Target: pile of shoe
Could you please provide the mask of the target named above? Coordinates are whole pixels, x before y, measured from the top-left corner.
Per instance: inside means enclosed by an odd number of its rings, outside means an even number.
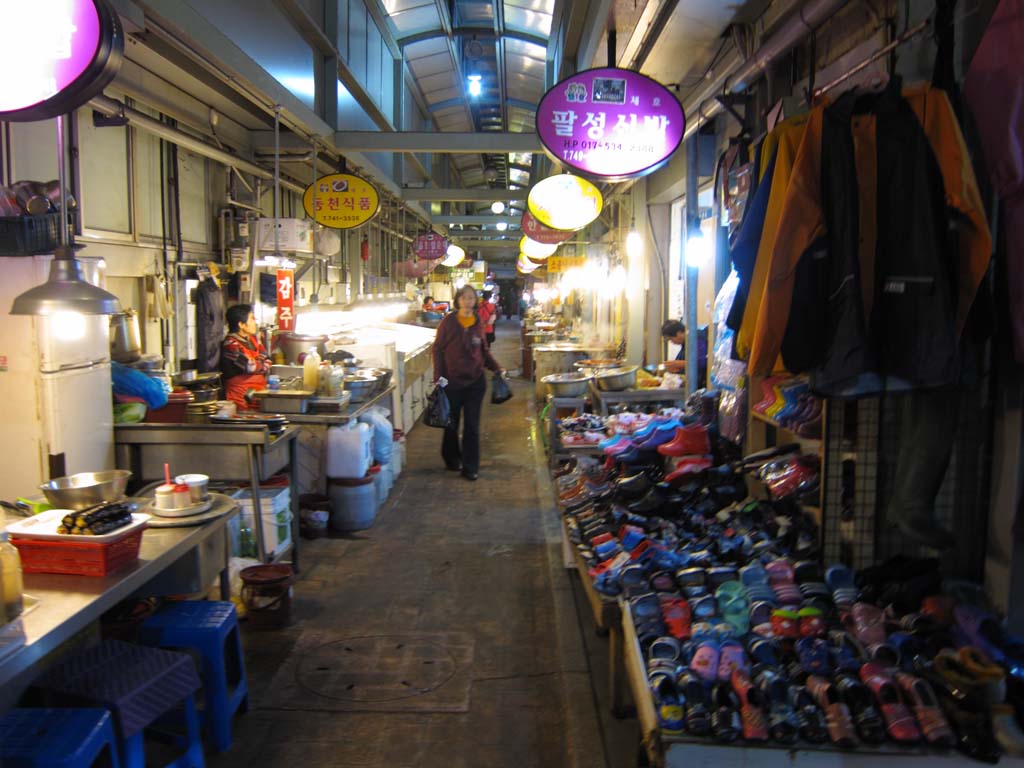
[[[800,739],[847,749],[886,742],[956,748],[977,759],[995,763],[1001,752],[1024,755],[1020,718],[1024,711],[1023,685],[1014,677],[1024,666],[1024,643],[1006,636],[992,613],[943,593],[925,595],[913,612],[903,614],[866,602],[852,571],[840,564],[827,568],[823,578],[815,562],[761,555],[744,567],[689,567],[673,572],[643,563],[624,567],[620,580],[647,663],[650,687],[663,731],[713,736],[721,741],[776,742],[789,745]]]
[[[564,418],[559,421],[559,438],[563,446],[595,446],[606,437],[606,422],[603,417],[593,414],[583,414]]]
[[[779,376],[767,378],[761,381],[762,399],[751,406],[753,410],[765,416],[781,426],[801,436],[811,438],[820,438],[822,434],[822,400],[810,392],[809,384],[806,379],[798,377]]]

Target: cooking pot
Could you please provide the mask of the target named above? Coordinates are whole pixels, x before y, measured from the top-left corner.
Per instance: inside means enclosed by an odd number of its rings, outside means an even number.
[[[275,343],[284,355],[286,362],[292,364],[298,364],[300,354],[304,354],[311,348],[315,348],[322,360],[327,357],[326,343],[329,337],[325,335],[307,335],[290,332],[279,332],[275,338]]]
[[[129,309],[122,312],[112,314],[110,318],[110,349],[111,359],[120,363],[131,363],[141,358],[141,346],[138,316],[135,310]]]

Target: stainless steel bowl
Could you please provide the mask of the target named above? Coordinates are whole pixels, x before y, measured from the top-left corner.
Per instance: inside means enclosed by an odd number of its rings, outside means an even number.
[[[554,397],[579,397],[586,393],[591,376],[583,373],[557,373],[545,376],[541,379],[542,383],[546,384]]]
[[[109,471],[79,473],[54,479],[40,485],[40,489],[51,504],[58,508],[80,510],[105,502],[116,501],[124,498],[127,483],[132,474],[129,470],[107,470]]]
[[[595,375],[595,383],[598,388],[603,391],[619,391],[635,387],[636,383],[639,366],[629,366],[602,371]]]
[[[355,375],[353,376],[346,376],[344,380],[344,390],[351,393],[351,398],[350,402],[355,403],[363,402],[371,398],[377,390],[379,379],[374,377]]]
[[[356,375],[367,375],[372,376],[378,379],[378,392],[383,392],[391,384],[393,370],[384,368],[369,368],[360,370]]]

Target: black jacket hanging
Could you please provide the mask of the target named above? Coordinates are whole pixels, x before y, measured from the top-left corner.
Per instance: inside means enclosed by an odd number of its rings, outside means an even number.
[[[197,346],[197,370],[202,373],[220,370],[220,352],[225,333],[224,304],[221,290],[214,279],[208,278],[200,281],[195,293]]]

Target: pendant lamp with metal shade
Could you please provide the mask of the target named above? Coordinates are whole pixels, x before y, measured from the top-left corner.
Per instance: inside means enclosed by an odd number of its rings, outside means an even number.
[[[65,176],[65,153],[63,129],[63,116],[57,115],[56,120],[58,151],[58,174],[60,190],[60,206],[58,222],[58,243],[46,282],[20,294],[13,300],[10,315],[51,315],[61,312],[74,312],[87,315],[113,314],[121,311],[120,302],[115,295],[89,283],[84,279],[80,264],[74,257],[73,248],[67,244],[67,218]]]

